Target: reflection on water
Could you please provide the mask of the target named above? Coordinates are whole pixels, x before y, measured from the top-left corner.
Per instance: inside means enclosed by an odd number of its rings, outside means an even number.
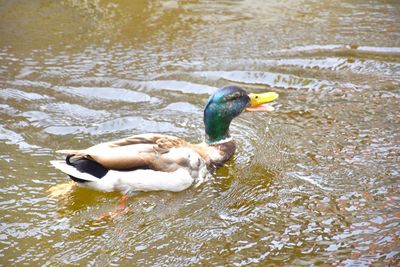
[[[399,142],[400,30],[399,3],[395,1],[264,1],[256,0],[207,2],[203,1],[70,1],[4,1],[0,6],[0,180],[0,206],[3,215],[0,224],[0,265],[44,265],[65,264],[88,265],[132,264],[151,266],[224,265],[279,265],[304,266],[325,264],[346,266],[399,265]],[[203,136],[202,109],[210,94],[225,84],[239,84],[250,91],[273,90],[281,95],[272,114],[244,114],[232,123],[231,132],[238,142],[238,150],[233,159],[220,169],[202,186],[179,193],[158,192],[137,194],[129,199],[130,213],[108,222],[95,222],[99,215],[117,205],[119,194],[105,194],[79,188],[60,200],[49,199],[46,191],[50,186],[67,181],[65,176],[50,167],[48,161],[58,157],[54,151],[61,148],[83,148],[97,143],[150,131],[176,135],[193,142],[201,141]]]

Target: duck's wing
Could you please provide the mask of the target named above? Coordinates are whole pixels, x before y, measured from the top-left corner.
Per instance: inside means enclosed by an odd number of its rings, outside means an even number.
[[[171,148],[183,146],[187,144],[184,140],[173,136],[157,134],[143,134],[141,135],[136,135],[114,141],[96,145],[83,150],[61,150],[56,152],[69,155],[72,159],[76,160],[82,158],[90,159],[99,163],[108,169],[121,170],[126,170],[140,168],[151,168],[153,163],[154,162],[159,160],[161,155],[170,151]]]
[[[129,145],[136,144],[155,144],[159,145],[163,147],[181,146],[186,143],[184,140],[174,136],[158,134],[141,134],[139,135],[135,135],[125,138],[110,142],[104,143],[103,144],[113,147]]]

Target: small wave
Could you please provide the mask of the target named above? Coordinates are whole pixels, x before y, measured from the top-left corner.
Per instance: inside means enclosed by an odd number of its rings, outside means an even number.
[[[169,110],[182,112],[187,113],[196,113],[196,114],[200,113],[199,109],[195,106],[189,103],[183,102],[176,102],[168,105],[165,109]]]
[[[36,145],[32,145],[26,142],[23,136],[11,130],[4,128],[1,124],[0,127],[0,140],[6,140],[5,144],[17,145],[20,149],[22,151],[27,152],[40,148],[40,147]]]
[[[25,100],[29,101],[34,100],[51,99],[51,97],[34,93],[26,92],[19,90],[11,88],[7,88],[0,90],[0,98],[6,99],[15,99],[21,101],[21,100]]]
[[[269,54],[273,56],[287,57],[288,56],[290,57],[294,55],[321,55],[319,56],[328,55],[334,55],[361,56],[359,57],[368,56],[373,56],[380,57],[387,60],[400,59],[400,47],[383,47],[361,46],[354,44],[348,45],[314,45],[298,46],[287,49],[277,50],[270,51]]]
[[[294,178],[299,179],[308,183],[321,189],[325,191],[331,191],[334,189],[321,185],[319,181],[323,179],[319,176],[315,174],[307,175],[305,173],[297,172],[291,172],[286,174]]]
[[[43,81],[33,81],[29,80],[15,79],[17,80],[7,81],[7,84],[9,84],[13,86],[16,86],[26,88],[24,87],[30,88],[34,87],[35,88],[51,88],[52,85],[50,83]]]
[[[210,94],[214,93],[217,89],[216,87],[209,86],[202,84],[197,84],[185,81],[167,80],[154,80],[156,81],[152,81],[140,82],[141,85],[150,89],[163,90],[172,90],[179,91],[184,93],[197,94]]]
[[[154,132],[173,133],[182,132],[186,131],[182,128],[179,128],[168,122],[159,122],[147,120],[143,118],[131,116],[132,117],[126,117],[109,120],[105,122],[92,126],[88,127],[83,127],[79,125],[61,126],[51,126],[44,129],[45,132],[56,135],[76,134],[81,133],[81,134],[100,135],[111,133],[127,131],[141,133],[149,131],[149,129]]]
[[[104,87],[68,87],[60,86],[55,88],[56,90],[65,94],[70,94],[75,95],[81,97],[92,99],[114,101],[118,101],[134,103],[141,102],[148,102],[155,103],[160,101],[157,98],[151,97],[149,95],[139,92],[132,91],[127,89],[120,88]]]
[[[205,71],[201,72],[194,72],[193,75],[198,76],[209,79],[222,79],[233,82],[237,83],[253,85],[261,85],[271,87],[278,87],[288,89],[306,89],[318,91],[320,90],[333,89],[336,84],[337,83],[329,81],[323,80],[319,80],[311,78],[305,78],[293,75],[282,74],[269,72],[253,71]]]

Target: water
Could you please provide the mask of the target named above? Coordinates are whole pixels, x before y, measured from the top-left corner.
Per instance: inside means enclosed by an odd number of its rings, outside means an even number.
[[[282,266],[339,265],[343,266],[398,265],[400,253],[399,166],[400,5],[397,1],[263,1],[259,0],[231,1],[57,1],[4,1],[0,3],[0,205],[2,217],[0,224],[0,265],[33,265],[52,266],[62,264],[101,266],[117,265],[166,266],[210,265],[215,266]],[[96,222],[100,215],[115,208],[121,195],[100,193],[78,188],[62,199],[50,199],[46,189],[67,181],[66,176],[49,166],[49,161],[59,157],[54,150],[65,148],[84,148],[97,143],[146,132],[155,132],[175,135],[193,142],[201,141],[203,136],[202,108],[213,90],[228,84],[236,84],[254,92],[272,90],[281,94],[275,112],[267,114],[244,114],[233,122],[231,132],[239,144],[233,159],[215,173],[210,180],[198,187],[179,193],[158,192],[137,194],[129,199],[130,212],[111,221]]]

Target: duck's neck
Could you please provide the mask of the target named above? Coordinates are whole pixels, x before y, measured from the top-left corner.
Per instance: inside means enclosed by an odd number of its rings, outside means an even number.
[[[204,122],[205,126],[205,142],[210,145],[218,144],[227,142],[231,140],[231,137],[229,133],[229,128],[231,121],[232,120],[226,121],[224,121],[213,118],[205,118]]]

